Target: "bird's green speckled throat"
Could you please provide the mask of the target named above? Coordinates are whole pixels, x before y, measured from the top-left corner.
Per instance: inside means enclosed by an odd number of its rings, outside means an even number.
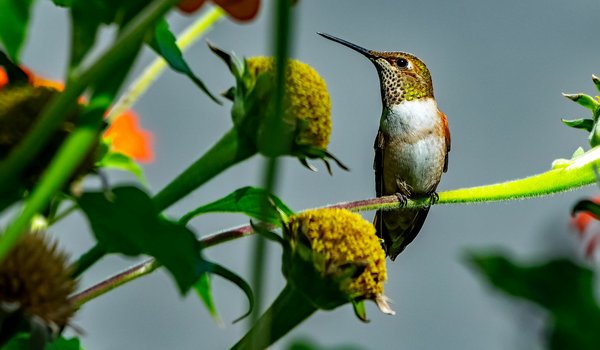
[[[434,97],[431,76],[426,66],[421,60],[414,56],[403,52],[382,52],[370,51],[373,58],[371,58],[377,69],[381,82],[381,95],[384,106],[390,106],[398,104],[402,102]]]

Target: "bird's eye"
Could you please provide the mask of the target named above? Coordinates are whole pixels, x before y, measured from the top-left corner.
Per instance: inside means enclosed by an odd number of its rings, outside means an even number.
[[[396,63],[399,68],[404,68],[408,67],[409,63],[408,60],[407,60],[403,58],[398,58],[400,59],[397,59]]]

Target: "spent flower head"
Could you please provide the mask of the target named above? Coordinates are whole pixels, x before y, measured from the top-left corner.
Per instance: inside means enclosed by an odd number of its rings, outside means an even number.
[[[7,156],[26,136],[39,119],[43,111],[52,99],[60,93],[57,89],[51,87],[24,85],[6,86],[0,90],[0,160]],[[69,113],[65,120],[54,133],[46,146],[34,161],[25,169],[23,186],[30,187],[35,183],[52,159],[64,140],[74,130],[81,109],[77,108]],[[72,181],[94,170],[95,154],[95,146],[72,175]]]
[[[71,271],[67,262],[67,256],[59,251],[55,243],[51,243],[42,233],[27,233],[21,239],[0,263],[0,302],[4,305],[14,305],[27,316],[42,319],[47,325],[61,328],[68,324],[70,319],[76,310],[68,297],[76,290],[76,283],[71,277]]]
[[[140,162],[151,162],[154,158],[152,133],[139,126],[139,118],[135,112],[131,110],[127,110],[118,116],[108,127],[103,136],[103,141],[108,145],[111,153],[119,153]],[[23,67],[18,68],[25,74],[27,79],[26,83],[36,88],[45,88],[60,92],[64,90],[64,85],[62,82],[44,78]],[[8,89],[12,86],[5,71],[0,66],[0,95],[4,88]],[[80,99],[81,108],[86,102],[84,98]],[[0,158],[3,156],[0,151]]]

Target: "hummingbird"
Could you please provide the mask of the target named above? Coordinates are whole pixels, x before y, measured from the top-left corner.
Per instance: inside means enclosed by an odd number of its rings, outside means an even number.
[[[448,168],[448,154],[450,150],[451,140],[446,116],[438,108],[434,96],[431,74],[423,61],[413,55],[403,52],[383,52],[370,50],[331,35],[324,33],[317,33],[322,36],[356,51],[370,60],[375,66],[379,77],[382,105],[379,129],[374,144],[375,155],[374,162],[376,196],[397,195],[401,208],[388,211],[379,210],[375,216],[374,223],[378,235],[382,240],[385,251],[392,261],[413,241],[421,229],[429,211],[429,206],[422,208],[403,208],[408,199],[428,197],[433,204],[438,198],[436,190],[442,175]]]

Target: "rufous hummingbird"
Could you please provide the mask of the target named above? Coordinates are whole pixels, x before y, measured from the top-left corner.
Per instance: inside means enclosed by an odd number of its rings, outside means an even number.
[[[379,129],[374,146],[375,151],[374,170],[377,196],[397,195],[402,207],[409,198],[430,197],[432,202],[437,200],[436,188],[439,183],[443,172],[447,171],[451,139],[446,117],[438,108],[434,96],[430,72],[422,61],[413,55],[402,52],[381,52],[369,50],[344,40],[325,33],[318,33],[319,35],[353,49],[368,58],[375,66],[379,76],[383,111],[381,115]],[[415,209],[401,208],[389,211],[377,211],[374,222],[378,235],[382,238],[387,255],[394,260],[417,235],[421,228],[429,211],[429,207]]]

